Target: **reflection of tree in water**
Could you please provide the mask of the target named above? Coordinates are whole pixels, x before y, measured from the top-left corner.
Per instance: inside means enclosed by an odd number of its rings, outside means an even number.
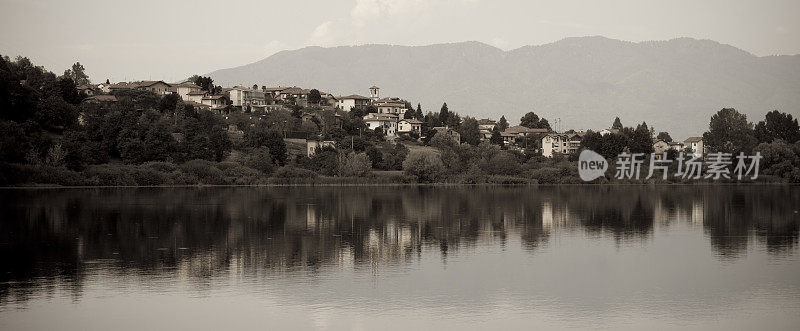
[[[0,255],[4,262],[0,270],[0,303],[9,300],[26,300],[34,291],[53,291],[53,286],[65,286],[78,299],[86,274],[100,268],[109,277],[141,277],[144,282],[151,275],[182,277],[201,288],[213,284],[213,279],[233,272],[249,276],[291,273],[317,275],[329,266],[348,266],[378,270],[384,266],[417,260],[425,252],[438,252],[446,260],[449,254],[483,245],[504,246],[517,241],[530,252],[547,243],[554,231],[584,231],[591,235],[608,234],[617,242],[649,240],[655,224],[669,224],[677,221],[702,224],[715,250],[723,256],[734,256],[745,251],[750,240],[757,240],[775,255],[790,251],[797,245],[800,190],[790,187],[580,186],[527,188],[478,187],[441,188],[425,187],[357,188],[351,187],[293,188],[104,189],[0,191],[0,197],[7,203],[0,224]]]

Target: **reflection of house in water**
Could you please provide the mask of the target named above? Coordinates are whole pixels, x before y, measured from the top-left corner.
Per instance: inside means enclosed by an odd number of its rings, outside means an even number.
[[[569,210],[564,206],[553,206],[552,202],[548,201],[542,201],[542,225],[543,229],[547,230],[555,228],[561,228],[569,226],[570,215]]]
[[[365,252],[368,254],[368,259],[373,262],[372,265],[375,266],[375,262],[387,262],[403,260],[409,253],[418,252],[421,244],[421,234],[420,227],[416,224],[399,224],[395,222],[391,222],[379,229],[373,228],[369,230],[363,243]]]
[[[700,199],[696,199],[692,201],[691,216],[690,220],[693,225],[703,225],[705,215],[704,212],[704,201]]]

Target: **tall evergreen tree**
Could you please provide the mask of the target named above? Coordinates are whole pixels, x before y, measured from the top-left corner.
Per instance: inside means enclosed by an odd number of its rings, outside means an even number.
[[[503,114],[499,120],[497,124],[497,127],[498,125],[500,131],[505,131],[509,126],[509,124]]]
[[[614,129],[618,130],[622,130],[623,128],[623,126],[619,117],[616,117],[613,123],[611,128]]]
[[[448,123],[450,116],[450,114],[446,103],[443,103],[439,113],[439,122],[446,124]]]

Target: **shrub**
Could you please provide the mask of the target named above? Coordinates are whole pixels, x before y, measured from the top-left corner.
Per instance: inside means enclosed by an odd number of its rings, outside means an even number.
[[[427,151],[411,151],[403,163],[403,169],[406,174],[416,176],[419,182],[434,182],[440,178],[441,178],[446,168],[437,154]]]
[[[262,173],[255,169],[237,164],[231,162],[232,166],[225,166],[223,170],[222,170],[224,174],[226,183],[236,185],[249,185],[258,184],[262,178]]]
[[[92,165],[87,167],[84,172],[84,176],[93,181],[96,185],[111,186],[133,186],[137,184],[135,178],[131,174],[128,167],[116,164],[104,164],[100,165]]]
[[[280,168],[279,168],[274,172],[273,177],[280,178],[316,178],[318,174],[310,170],[289,166],[285,166]]]
[[[487,165],[487,170],[490,174],[495,175],[503,175],[510,176],[519,175],[521,171],[521,167],[519,163],[518,158],[514,155],[507,151],[501,151],[503,152],[496,153],[489,161]]]
[[[199,159],[195,159],[185,163],[180,166],[181,170],[185,173],[196,177],[198,182],[202,184],[218,185],[225,184],[225,179],[221,170],[217,168],[213,162]]]
[[[562,175],[560,169],[550,168],[542,168],[538,169],[530,170],[530,178],[535,180],[541,184],[553,184],[558,183],[561,179]]]
[[[265,174],[271,174],[274,170],[274,162],[270,153],[269,148],[265,147],[254,148],[245,158],[244,161],[244,165],[250,168],[260,171]]]
[[[137,185],[142,186],[152,186],[165,185],[168,181],[168,174],[160,172],[153,168],[142,166],[132,168],[131,175]]]
[[[370,159],[365,153],[357,153],[352,152],[342,159],[339,166],[339,175],[347,177],[358,177],[365,176],[370,173],[372,166]]]

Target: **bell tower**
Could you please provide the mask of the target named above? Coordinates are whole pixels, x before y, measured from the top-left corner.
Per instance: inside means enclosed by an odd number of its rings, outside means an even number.
[[[370,92],[370,97],[373,102],[377,101],[379,98],[379,87],[375,86],[373,86],[369,88]]]

